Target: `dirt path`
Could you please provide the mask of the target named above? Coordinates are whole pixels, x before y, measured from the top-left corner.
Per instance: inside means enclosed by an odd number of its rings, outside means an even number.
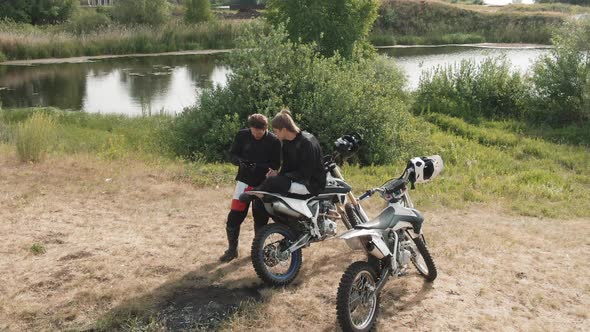
[[[232,188],[197,188],[174,179],[174,172],[135,162],[105,162],[84,156],[53,158],[40,165],[22,165],[5,149],[0,151],[0,235],[0,331],[87,329],[93,327],[111,327],[124,320],[123,330],[145,324],[138,317],[150,317],[151,330],[181,330],[185,328],[217,328],[238,331],[254,329],[276,331],[335,331],[335,299],[338,282],[346,266],[359,257],[338,240],[316,244],[304,250],[304,266],[294,285],[281,290],[262,288],[249,262],[249,245],[252,238],[252,221],[247,219],[241,235],[240,258],[230,264],[219,265],[216,260],[225,247],[224,223]],[[424,211],[428,220],[425,231],[439,271],[439,278],[432,284],[425,284],[416,273],[388,284],[382,296],[379,330],[481,330],[576,331],[589,330],[590,286],[589,275],[590,239],[590,220],[545,220],[507,215],[492,207],[480,207],[466,211],[442,210]],[[36,242],[47,251],[35,256],[30,248]],[[243,298],[251,302],[234,314]]]

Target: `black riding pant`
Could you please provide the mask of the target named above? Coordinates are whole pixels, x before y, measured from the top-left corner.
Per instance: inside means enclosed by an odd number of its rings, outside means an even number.
[[[257,198],[252,201],[252,211],[254,222],[255,231],[259,229],[267,224],[269,219],[269,215],[266,210],[262,201]],[[239,229],[247,215],[250,202],[247,207],[241,211],[233,210],[229,212],[227,220],[227,227],[231,229]]]

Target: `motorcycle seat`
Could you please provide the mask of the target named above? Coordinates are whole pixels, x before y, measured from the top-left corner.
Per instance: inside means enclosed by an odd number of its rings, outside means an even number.
[[[389,228],[394,220],[395,214],[395,208],[389,207],[384,210],[373,220],[366,223],[360,224],[354,226],[355,229],[384,229]]]
[[[389,207],[382,211],[380,215],[373,220],[363,224],[359,224],[353,227],[356,229],[379,229],[381,230],[393,227],[399,222],[407,222],[411,224],[413,229],[415,233],[420,233],[424,218],[421,213],[414,209],[411,210],[415,213],[415,216],[407,215],[396,215],[394,207]]]

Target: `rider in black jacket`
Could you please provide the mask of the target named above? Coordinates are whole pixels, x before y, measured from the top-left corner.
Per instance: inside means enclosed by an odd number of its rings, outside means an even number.
[[[249,202],[239,202],[239,195],[250,190],[264,181],[269,170],[276,170],[280,167],[281,149],[281,144],[275,135],[267,131],[268,121],[266,117],[260,114],[253,114],[248,119],[248,127],[239,131],[235,138],[230,151],[232,163],[239,166],[234,194],[232,201],[231,210],[228,215],[226,229],[229,247],[219,259],[223,262],[230,261],[238,256],[237,250],[240,228],[248,212]],[[252,211],[255,225],[255,232],[268,223],[269,217],[261,201],[257,198],[253,203]]]
[[[313,135],[298,128],[292,118],[291,113],[287,110],[282,110],[273,118],[272,122],[273,130],[276,135],[283,143],[282,151],[283,157],[283,163],[280,173],[273,170],[268,172],[266,180],[253,190],[273,192],[285,195],[289,194],[306,195],[316,195],[324,189],[326,184],[326,172],[324,168],[322,157],[322,151],[319,142]],[[240,200],[247,202],[254,198],[252,195],[241,195]]]

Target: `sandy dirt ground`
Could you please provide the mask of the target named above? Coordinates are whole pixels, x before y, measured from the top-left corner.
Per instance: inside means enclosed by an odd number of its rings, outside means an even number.
[[[90,330],[98,328],[132,330],[143,324],[152,330],[217,329],[232,331],[260,330],[275,331],[337,331],[335,308],[337,286],[343,271],[351,262],[364,258],[339,240],[325,241],[303,250],[303,269],[294,284],[282,290],[263,287],[250,264],[249,247],[254,233],[250,216],[242,227],[239,258],[226,265],[216,261],[226,246],[224,225],[232,190],[230,186],[198,188],[177,179],[172,171],[131,161],[108,162],[85,156],[53,157],[38,165],[20,164],[6,148],[0,153],[0,331],[19,331]],[[377,330],[426,331],[590,331],[590,295],[590,219],[561,220],[539,219],[512,215],[495,206],[478,206],[461,211],[442,209],[424,211],[426,218],[425,233],[439,272],[439,278],[432,284],[427,283],[414,271],[404,278],[390,281],[383,291]],[[46,252],[35,254],[31,248],[35,243]]]

